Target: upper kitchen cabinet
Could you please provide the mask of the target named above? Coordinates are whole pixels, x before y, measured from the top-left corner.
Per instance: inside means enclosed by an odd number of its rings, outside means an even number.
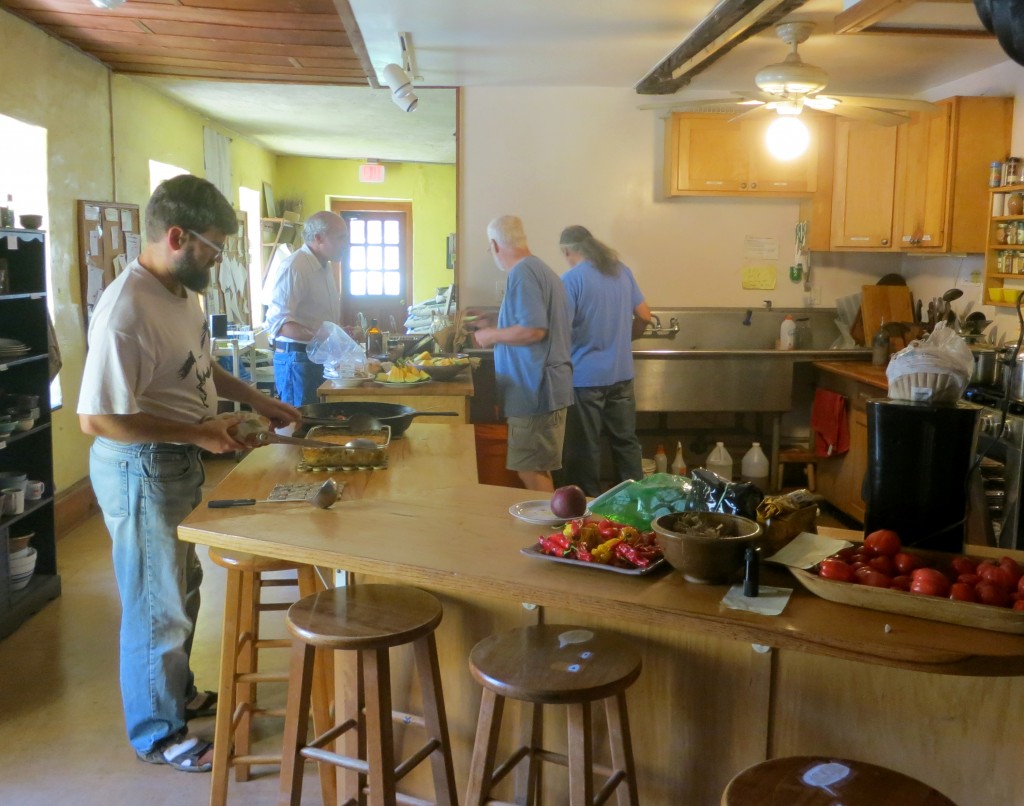
[[[673,196],[708,195],[723,196],[793,197],[808,196],[818,188],[818,150],[821,137],[818,130],[824,123],[813,115],[805,115],[804,120],[811,132],[811,144],[805,154],[791,161],[776,160],[765,147],[765,131],[774,118],[770,116],[748,121],[734,121],[734,114],[675,113],[667,120],[666,138],[665,181],[666,195]]]
[[[935,253],[983,251],[986,243],[988,202],[987,181],[989,163],[1005,158],[1009,149],[1012,118],[1012,98],[956,97],[940,101],[937,113],[912,113],[908,122],[895,128],[842,120],[837,123],[834,185],[831,201],[831,235],[825,241],[820,219],[812,225],[812,249],[895,251]]]

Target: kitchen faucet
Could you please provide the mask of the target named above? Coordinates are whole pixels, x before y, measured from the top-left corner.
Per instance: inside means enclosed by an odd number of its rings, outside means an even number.
[[[661,330],[661,324],[660,319],[657,315],[652,313],[651,316],[651,321],[648,323],[652,330],[656,332]]]

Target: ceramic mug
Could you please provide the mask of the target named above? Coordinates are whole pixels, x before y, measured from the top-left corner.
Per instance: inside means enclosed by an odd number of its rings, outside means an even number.
[[[1,491],[2,496],[2,513],[14,515],[24,513],[24,490],[20,488],[6,488]]]
[[[45,490],[45,483],[41,481],[29,480],[27,483],[25,491],[25,500],[38,500],[42,498]]]

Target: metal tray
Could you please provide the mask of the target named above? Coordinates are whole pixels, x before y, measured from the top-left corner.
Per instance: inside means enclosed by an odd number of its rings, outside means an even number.
[[[552,561],[558,563],[633,576],[644,576],[668,566],[663,556],[645,568],[627,568],[558,557],[546,554],[542,551],[538,543],[521,549],[522,554],[540,559]]]

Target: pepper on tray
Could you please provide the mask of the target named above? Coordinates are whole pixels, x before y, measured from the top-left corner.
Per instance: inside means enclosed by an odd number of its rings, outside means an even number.
[[[626,568],[647,568],[662,556],[653,532],[642,532],[634,527],[604,519],[598,520],[575,519],[566,523],[562,530],[545,536],[538,536],[538,543],[543,553],[560,558]]]

